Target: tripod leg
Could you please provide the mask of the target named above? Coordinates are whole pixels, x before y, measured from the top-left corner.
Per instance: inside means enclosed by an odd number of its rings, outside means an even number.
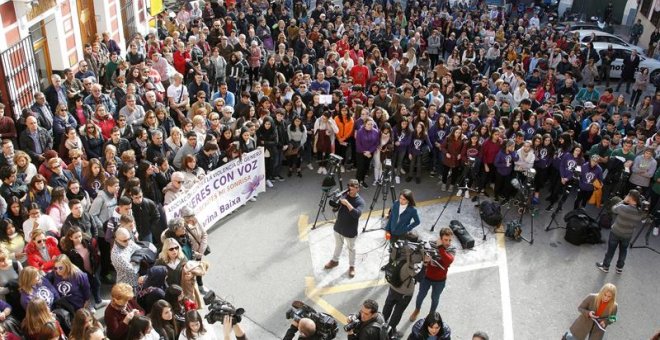
[[[378,200],[378,198],[382,189],[382,182],[380,182],[379,184],[378,182],[374,195],[374,197],[370,206],[369,212],[363,228],[362,230],[363,234],[366,231],[369,220],[375,206]]]
[[[324,212],[327,201],[328,195],[327,197],[327,192],[323,192],[321,200],[319,203],[319,207],[313,224],[312,230],[316,229],[316,224],[317,226],[318,218],[323,210]]]
[[[632,240],[629,246],[629,248],[635,248],[634,245],[643,232],[646,227],[645,223],[644,225],[643,223],[642,226],[635,236]],[[649,227],[649,231],[651,230]]]
[[[447,207],[451,199],[451,196],[449,196],[448,195],[447,200],[444,205],[443,208],[432,226],[431,230],[429,231],[433,232],[435,227],[439,221],[439,220],[443,214]]]

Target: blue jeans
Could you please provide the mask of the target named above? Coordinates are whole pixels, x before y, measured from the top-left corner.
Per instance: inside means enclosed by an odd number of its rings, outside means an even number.
[[[415,308],[420,309],[423,301],[428,293],[429,289],[431,289],[431,304],[430,313],[434,313],[438,307],[439,301],[440,296],[445,287],[446,281],[431,281],[425,278],[420,281],[420,288],[417,296]]]
[[[622,238],[616,235],[611,231],[608,241],[608,248],[603,261],[603,267],[609,268],[610,265],[617,247],[619,248],[619,254],[617,262],[616,267],[621,269],[624,267],[627,254],[628,248],[630,242],[630,238]]]

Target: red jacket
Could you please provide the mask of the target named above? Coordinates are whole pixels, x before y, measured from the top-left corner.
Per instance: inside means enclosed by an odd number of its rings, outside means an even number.
[[[495,143],[489,138],[483,143],[482,148],[482,159],[483,163],[488,164],[493,164],[497,155],[501,148],[501,143]]]
[[[186,59],[190,60],[191,56],[190,52],[186,51],[182,52],[178,50],[173,53],[173,62],[174,66],[177,71],[178,72],[185,76],[186,74],[186,63],[187,63]]]
[[[27,244],[25,248],[25,252],[27,256],[27,263],[31,266],[39,269],[45,272],[49,272],[52,270],[55,263],[54,258],[61,254],[57,244],[57,240],[53,237],[48,236],[45,241],[48,252],[50,256],[50,260],[47,261],[44,259],[39,251],[35,242],[31,242]]]
[[[447,272],[449,267],[454,260],[454,256],[450,253],[443,247],[439,247],[438,249],[440,257],[439,262],[442,267],[437,266],[431,261],[426,267],[426,278],[435,281],[442,281],[446,280],[447,276]]]

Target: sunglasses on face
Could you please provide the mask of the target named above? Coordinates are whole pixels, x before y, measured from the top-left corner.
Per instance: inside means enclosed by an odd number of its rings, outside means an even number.
[[[167,250],[172,251],[178,251],[180,248],[177,246],[170,248]]]

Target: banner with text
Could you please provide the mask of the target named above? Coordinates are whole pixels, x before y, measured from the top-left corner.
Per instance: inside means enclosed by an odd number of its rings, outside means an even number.
[[[247,202],[251,198],[265,191],[265,169],[264,148],[259,148],[252,152],[242,155],[242,158],[233,160],[219,168],[205,175],[203,179],[168,205],[164,207],[168,220],[180,216],[180,209],[186,206],[192,208],[200,224],[206,229],[210,228],[216,222]]]

